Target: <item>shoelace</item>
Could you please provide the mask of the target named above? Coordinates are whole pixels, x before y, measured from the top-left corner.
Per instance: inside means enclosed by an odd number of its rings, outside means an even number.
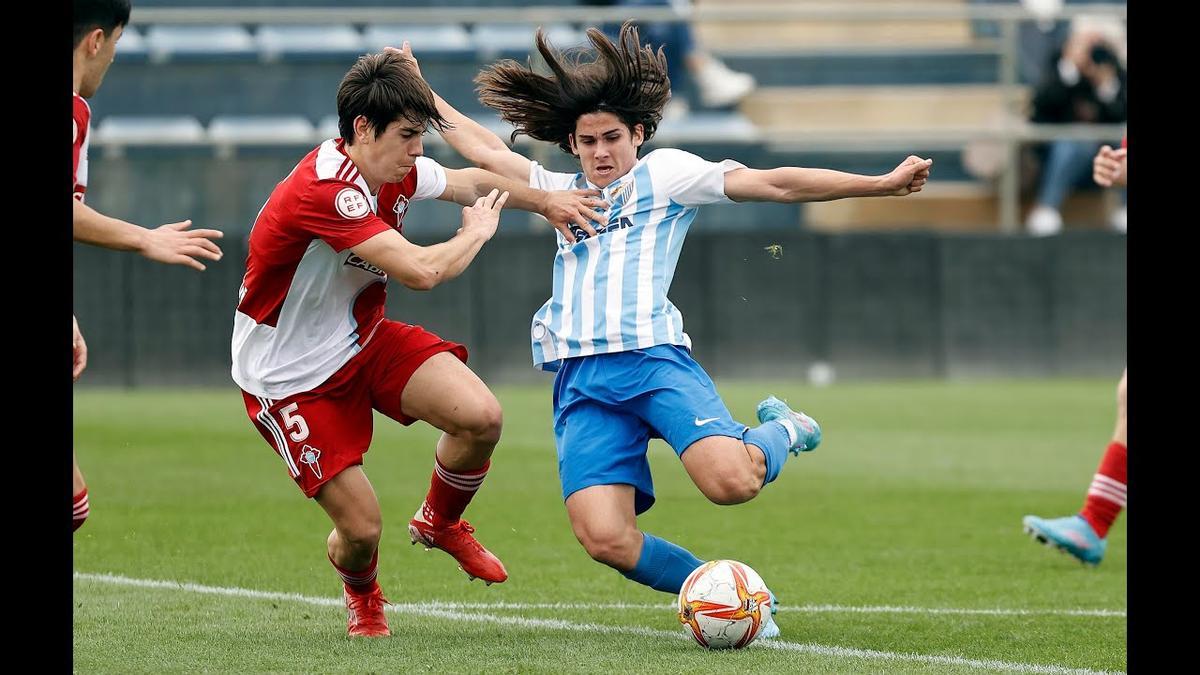
[[[375,606],[381,607],[389,602],[380,591],[363,596],[350,594],[350,608],[356,612],[356,616],[362,616],[361,609],[369,609]]]
[[[447,527],[444,531],[449,531],[456,530],[468,535],[472,534],[476,529],[467,522],[461,518],[458,522]],[[463,538],[470,543],[477,551],[482,552],[484,551],[482,545],[472,537]]]

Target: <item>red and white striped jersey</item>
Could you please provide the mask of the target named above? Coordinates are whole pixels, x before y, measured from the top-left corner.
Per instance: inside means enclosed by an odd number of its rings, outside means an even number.
[[[400,183],[385,183],[375,197],[344,150],[344,140],[331,138],[309,153],[274,190],[260,211],[250,233],[246,270],[239,295],[232,339],[232,378],[247,393],[276,400],[318,387],[365,347],[384,315],[387,276],[383,271],[352,253],[351,248],[388,229],[401,230],[409,201],[439,197],[446,189],[446,171],[433,160],[422,157]]]
[[[78,93],[73,94],[73,197],[83,202],[86,189],[88,170],[88,163],[87,156],[90,138],[90,121],[91,113],[89,105]]]

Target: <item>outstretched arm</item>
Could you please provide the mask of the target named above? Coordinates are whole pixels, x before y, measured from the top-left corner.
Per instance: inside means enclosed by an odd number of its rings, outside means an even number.
[[[868,176],[831,170],[790,167],[762,170],[743,168],[727,172],[724,178],[725,195],[734,201],[766,201],[787,203],[835,200],[852,197],[885,196],[904,196],[921,190],[928,179],[932,160],[909,156],[890,173],[882,176]]]
[[[529,180],[531,160],[513,151],[494,133],[460,112],[443,99],[434,90],[433,94],[439,114],[452,124],[453,128],[441,132],[443,139],[472,164],[507,178],[525,183]],[[386,47],[385,51],[398,53],[410,59],[420,75],[419,65],[413,55],[408,41],[404,41],[401,49]],[[514,200],[513,207],[522,208]]]
[[[73,198],[73,236],[75,241],[117,250],[135,251],[148,258],[163,263],[185,265],[202,271],[206,267],[195,258],[221,260],[222,251],[211,239],[223,237],[223,232],[211,229],[189,230],[191,220],[163,225],[153,230],[104,215]]]

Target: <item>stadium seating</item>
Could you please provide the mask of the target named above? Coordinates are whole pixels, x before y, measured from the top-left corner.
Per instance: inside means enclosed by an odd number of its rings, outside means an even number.
[[[257,30],[256,39],[262,60],[273,63],[283,58],[315,58],[335,57],[354,58],[365,51],[363,35],[349,25],[321,26],[289,25],[274,26],[266,25]]]
[[[225,26],[153,25],[148,28],[146,34],[146,44],[150,59],[155,63],[183,60],[223,61],[252,59],[257,57],[259,49],[249,31],[243,26],[229,25]]]
[[[203,142],[206,138],[205,129],[196,118],[189,116],[131,116],[125,117],[116,116],[106,118],[96,126],[92,142],[97,143],[128,144],[179,144],[184,145]]]
[[[380,52],[386,47],[400,47],[405,40],[409,41],[415,54],[422,60],[431,55],[438,59],[442,59],[451,56],[463,58],[473,58],[475,53],[475,44],[470,33],[462,26],[457,24],[435,24],[431,25],[415,24],[368,25],[363,32],[365,50],[371,52]]]
[[[997,186],[968,172],[961,152],[972,137],[1028,104],[1029,90],[1000,84],[1000,45],[993,37],[977,37],[968,19],[919,20],[783,19],[756,21],[698,21],[694,26],[698,41],[736,70],[753,74],[760,86],[734,110],[710,111],[694,108],[690,116],[665,120],[649,147],[673,146],[737,157],[754,166],[800,165],[873,173],[888,171],[907,153],[935,157],[935,180],[919,198],[875,206],[872,200],[805,205],[796,221],[826,230],[932,227],[953,230],[977,228],[996,219]],[[426,79],[448,100],[507,139],[512,130],[478,102],[473,79],[482,66],[502,57],[523,60],[532,52],[534,23],[492,22],[483,10],[476,21],[418,24],[144,25],[130,25],[118,47],[118,61],[92,105],[98,122],[114,135],[98,134],[97,141],[136,144],[161,132],[168,135],[155,142],[243,144],[257,138],[260,145],[300,144],[337,134],[333,95],[346,70],[360,54],[411,41]],[[335,7],[329,0],[187,0],[186,7]],[[406,3],[416,8],[513,7],[553,4],[538,0],[431,0]],[[586,25],[552,22],[545,26],[552,42],[561,49],[583,44]],[[1067,213],[1098,213],[1108,206],[1100,194],[1083,194],[1067,205]],[[188,126],[152,124],[139,133],[130,126],[146,116],[188,116]],[[354,0],[355,7],[394,7],[392,0]],[[178,1],[149,0],[138,7],[179,7]],[[727,4],[727,0],[695,0],[700,6]],[[935,5],[965,4],[966,0],[930,0]],[[441,139],[430,133],[425,144],[439,148]],[[767,4],[795,5],[788,0],[764,0]],[[901,0],[873,0],[901,8]],[[546,145],[548,157],[562,154]]]
[[[300,144],[313,143],[316,139],[316,132],[311,122],[303,116],[229,116],[216,116],[209,125],[208,130],[209,139],[216,143],[233,144]]]
[[[497,24],[481,23],[474,27],[471,34],[480,60],[488,62],[501,58],[522,59],[533,50],[533,37],[537,26],[532,24]],[[583,32],[564,24],[552,24],[544,27],[547,38],[555,47],[563,50],[586,44],[587,40]]]

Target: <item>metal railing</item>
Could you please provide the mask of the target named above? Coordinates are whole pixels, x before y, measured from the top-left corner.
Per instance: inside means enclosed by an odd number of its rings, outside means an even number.
[[[442,23],[537,24],[566,23],[594,25],[631,19],[643,22],[822,21],[858,21],[912,23],[942,20],[980,20],[996,22],[1000,31],[998,81],[1004,87],[1018,86],[1018,26],[1023,21],[1073,18],[1086,15],[1101,15],[1127,21],[1126,4],[1067,5],[1051,16],[1035,15],[1020,5],[926,4],[871,2],[809,2],[788,4],[741,3],[703,4],[680,10],[670,7],[600,7],[590,6],[486,7],[486,13],[471,7],[342,7],[308,8],[284,7],[135,8],[130,19],[133,24],[211,25],[216,24],[419,24]],[[1014,234],[1019,228],[1020,144],[1061,139],[1104,141],[1122,137],[1124,125],[1035,125],[1024,122],[1025,113],[1018,99],[1009,96],[1006,122],[959,129],[917,130],[913,133],[831,132],[827,131],[774,133],[763,140],[774,147],[831,151],[854,151],[889,148],[956,149],[975,141],[991,141],[1002,145],[1005,159],[999,182],[1000,230]],[[121,144],[97,138],[97,144],[118,150]],[[151,138],[135,144],[155,145]],[[223,155],[229,152],[227,144],[218,149]],[[196,141],[216,145],[212,140]]]
[[[1044,18],[1030,12],[1020,5],[922,4],[882,2],[810,2],[787,4],[739,2],[719,5],[702,4],[679,10],[669,7],[580,6],[498,7],[405,7],[398,3],[396,7],[326,7],[320,8],[274,7],[135,8],[130,18],[133,24],[279,24],[464,23],[548,23],[555,22],[595,24],[632,19],[645,22],[827,20],[919,22],[933,20],[970,19],[1010,23]],[[1124,20],[1128,17],[1125,3],[1067,5],[1054,14],[1054,18],[1070,19],[1077,16],[1103,14]]]

